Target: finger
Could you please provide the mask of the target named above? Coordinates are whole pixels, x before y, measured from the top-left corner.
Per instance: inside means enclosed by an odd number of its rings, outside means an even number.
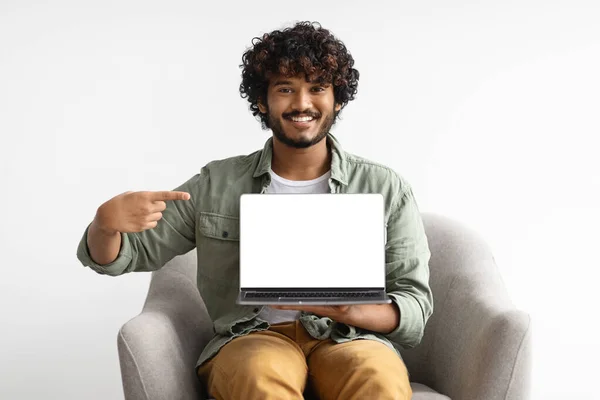
[[[166,202],[162,201],[157,201],[153,202],[151,207],[150,208],[150,212],[159,212],[164,211],[167,207]]]
[[[156,192],[151,192],[150,197],[152,201],[162,201],[183,200],[189,200],[191,196],[188,192],[174,191],[160,191]]]
[[[151,222],[158,221],[163,218],[161,217],[163,216],[161,212],[157,212],[150,214],[147,219],[148,222]]]
[[[309,306],[307,307],[303,307],[302,310],[303,311],[310,313],[312,313],[318,315],[323,315],[327,312],[322,308],[324,307],[314,306]]]
[[[157,226],[158,222],[156,221],[146,223],[143,227],[142,230],[146,230],[155,228]]]
[[[283,310],[291,310],[302,311],[303,309],[299,307],[293,306],[285,306],[279,305],[277,306],[273,306],[271,307],[276,309]]]

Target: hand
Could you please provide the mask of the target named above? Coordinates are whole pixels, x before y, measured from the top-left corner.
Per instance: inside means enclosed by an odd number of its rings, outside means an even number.
[[[317,306],[285,305],[287,306],[272,306],[272,308],[283,310],[293,310],[309,312],[322,317],[328,317],[334,320],[339,322],[343,322],[348,319],[348,316],[352,310],[352,305],[347,305]]]
[[[116,196],[100,206],[95,217],[99,229],[106,234],[114,234],[117,232],[139,232],[157,227],[158,222],[162,217],[162,211],[166,209],[166,201],[179,200],[190,200],[190,194],[185,192],[171,191],[162,191],[152,192],[148,191],[136,192],[129,191]]]

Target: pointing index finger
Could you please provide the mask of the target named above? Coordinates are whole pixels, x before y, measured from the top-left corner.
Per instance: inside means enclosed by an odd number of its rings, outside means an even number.
[[[188,192],[174,191],[161,191],[157,192],[153,192],[151,196],[151,201],[161,201],[182,200],[189,200],[191,196]]]

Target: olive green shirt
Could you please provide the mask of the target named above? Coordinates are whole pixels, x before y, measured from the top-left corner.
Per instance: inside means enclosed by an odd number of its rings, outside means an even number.
[[[198,361],[197,367],[216,354],[222,346],[236,337],[255,331],[269,329],[268,322],[257,318],[262,307],[237,305],[236,301],[239,291],[239,210],[240,196],[245,193],[264,193],[272,178],[269,173],[272,157],[272,138],[268,138],[263,149],[250,154],[213,161],[204,166],[200,172],[174,190],[189,192],[192,198],[188,201],[169,201],[161,219],[155,228],[138,233],[122,233],[121,249],[116,260],[109,264],[99,265],[91,259],[87,245],[88,226],[78,246],[77,255],[82,264],[101,274],[116,276],[131,272],[158,270],[174,257],[184,254],[195,248],[197,252],[197,285],[214,325],[215,336],[204,349]],[[328,183],[332,193],[380,193],[384,195],[387,238],[385,246],[386,276],[386,291],[400,311],[400,321],[395,330],[388,334],[382,334],[337,322],[305,312],[301,313],[300,320],[311,336],[317,339],[330,339],[339,343],[356,339],[368,339],[380,341],[395,350],[413,347],[420,343],[427,320],[433,312],[433,299],[429,284],[429,266],[430,252],[421,216],[410,185],[398,174],[390,168],[343,151],[337,139],[329,133],[327,141],[331,154],[331,176]],[[265,241],[265,251],[269,244]]]

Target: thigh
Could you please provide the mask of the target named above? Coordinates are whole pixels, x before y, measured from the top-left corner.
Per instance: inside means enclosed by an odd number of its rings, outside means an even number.
[[[292,340],[286,336],[272,331],[260,331],[236,338],[221,348],[218,354],[198,369],[198,374],[210,394],[217,399],[230,399],[234,398],[255,399],[285,398],[294,399],[302,399],[302,393],[305,387],[307,378],[307,366],[305,357],[299,346]]]
[[[373,340],[358,340],[337,344],[329,340],[317,346],[308,357],[309,379],[313,391],[323,400],[343,398],[348,400],[355,399],[376,398],[381,400],[390,399],[410,399],[412,395],[407,370],[401,358],[390,348],[384,344]]]

